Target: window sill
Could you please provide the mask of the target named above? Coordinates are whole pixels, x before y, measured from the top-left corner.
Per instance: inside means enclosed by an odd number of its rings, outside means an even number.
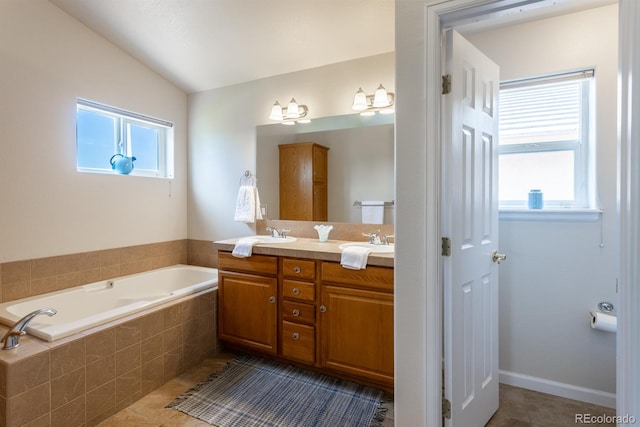
[[[560,221],[573,222],[593,222],[597,221],[602,213],[602,209],[563,209],[559,208],[555,209],[551,208],[547,209],[522,209],[506,208],[499,211],[499,220],[506,221],[552,221],[556,222]]]

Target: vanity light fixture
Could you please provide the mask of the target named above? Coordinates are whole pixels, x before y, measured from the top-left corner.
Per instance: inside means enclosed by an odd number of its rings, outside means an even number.
[[[283,124],[288,125],[292,125],[296,123],[309,123],[310,119],[306,118],[308,111],[307,105],[299,105],[293,97],[285,109],[277,101],[273,104],[269,118],[275,121],[279,121]]]
[[[353,110],[360,111],[360,115],[367,116],[374,115],[377,111],[381,114],[391,114],[395,111],[393,107],[394,103],[394,93],[389,92],[388,93],[381,83],[373,95],[367,95],[360,87],[354,97],[354,101],[352,107]]]

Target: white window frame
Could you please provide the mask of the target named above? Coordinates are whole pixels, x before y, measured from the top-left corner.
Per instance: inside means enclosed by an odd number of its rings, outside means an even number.
[[[563,210],[582,211],[596,211],[595,206],[595,165],[593,153],[595,144],[594,139],[595,95],[595,73],[593,69],[586,69],[573,72],[523,79],[513,80],[501,82],[501,89],[552,83],[570,80],[583,80],[581,87],[581,123],[578,140],[569,140],[549,142],[545,142],[539,145],[531,141],[519,144],[499,145],[499,157],[512,154],[559,151],[565,151],[569,150],[574,152],[574,200],[545,200],[543,210],[527,210],[527,200],[500,200],[500,211],[511,211],[526,210],[534,214],[540,214],[544,211],[555,211]],[[501,214],[501,218],[513,220]]]
[[[77,110],[89,111],[115,119],[115,127],[116,141],[114,141],[114,154],[120,154],[127,156],[135,155],[132,151],[130,133],[131,125],[140,125],[147,128],[155,129],[158,133],[158,169],[143,169],[136,166],[128,176],[139,176],[170,179],[174,178],[174,155],[173,142],[174,134],[173,123],[163,120],[84,99],[77,98]],[[78,165],[76,169],[80,172],[118,174],[112,168],[98,168],[82,167]]]

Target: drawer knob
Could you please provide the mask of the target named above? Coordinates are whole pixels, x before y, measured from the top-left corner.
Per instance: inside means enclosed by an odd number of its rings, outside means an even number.
[[[294,309],[292,313],[294,317],[295,315],[296,317],[300,315],[300,311],[298,309]]]
[[[271,303],[275,303],[276,301],[276,297],[274,296],[270,296],[269,298],[269,302]]]
[[[295,340],[298,340],[299,338],[299,333],[295,332],[292,334],[292,338]]]
[[[299,288],[293,288],[292,293],[295,295],[299,295],[300,293],[300,292]]]
[[[325,305],[321,305],[319,308],[320,312],[322,312],[322,313],[326,312],[327,309]]]
[[[299,266],[295,266],[293,269],[294,273],[299,274],[301,272],[301,268]]]

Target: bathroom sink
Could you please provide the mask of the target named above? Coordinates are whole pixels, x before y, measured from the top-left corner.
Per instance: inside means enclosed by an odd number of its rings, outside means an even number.
[[[269,235],[258,235],[256,236],[252,236],[252,238],[255,238],[261,240],[257,243],[269,244],[288,243],[289,243],[293,242],[297,240],[297,238],[288,236],[283,238],[284,237],[273,237]]]
[[[394,253],[394,244],[384,245],[377,245],[366,242],[350,242],[348,243],[344,243],[338,246],[341,250],[347,247],[354,246],[365,247],[371,249],[371,253]]]

